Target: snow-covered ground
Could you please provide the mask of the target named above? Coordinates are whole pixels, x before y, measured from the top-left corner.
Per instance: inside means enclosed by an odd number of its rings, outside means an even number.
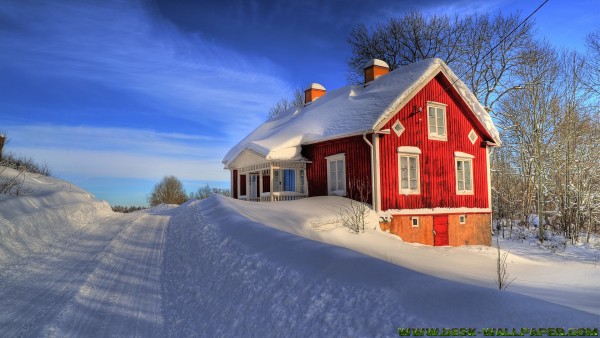
[[[179,207],[163,206],[129,214],[116,214],[104,203],[75,187],[56,188],[64,182],[50,178],[32,176],[30,196],[0,199],[0,336],[48,336],[52,337],[91,336],[188,337],[273,336],[398,336],[397,328],[422,327],[518,328],[525,327],[597,328],[600,321],[600,267],[578,255],[554,255],[535,246],[513,241],[500,242],[510,251],[508,270],[515,280],[507,292],[494,289],[496,248],[482,247],[438,248],[404,243],[395,236],[377,230],[374,215],[366,232],[356,236],[337,224],[337,213],[348,201],[337,197],[322,197],[290,202],[256,203],[238,201],[215,195],[206,200],[190,202]]]

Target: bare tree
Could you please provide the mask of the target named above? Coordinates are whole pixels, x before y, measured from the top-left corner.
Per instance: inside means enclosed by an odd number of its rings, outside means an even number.
[[[294,107],[299,107],[303,106],[304,102],[304,93],[301,89],[297,88],[293,91],[293,95],[291,99],[285,98],[280,99],[273,107],[272,106],[269,110],[267,118],[270,119],[278,115],[282,112]]]
[[[148,197],[148,201],[151,206],[155,206],[162,203],[169,204],[181,204],[188,200],[182,184],[175,176],[165,176],[161,182],[157,183],[153,189],[152,193]]]
[[[559,95],[556,89],[556,83],[559,71],[556,52],[546,42],[532,44],[527,52],[522,55],[523,62],[515,72],[514,77],[525,85],[521,88],[508,93],[500,105],[499,122],[504,132],[505,146],[510,147],[517,155],[517,160],[525,195],[521,211],[521,216],[525,225],[529,225],[529,218],[534,208],[538,216],[539,236],[540,242],[545,240],[545,222],[544,211],[546,207],[545,201],[548,194],[546,183],[550,165],[549,146],[553,139],[557,118],[560,113]]]
[[[205,199],[209,197],[213,192],[213,189],[207,184],[204,186],[199,188],[196,193],[194,197],[194,198],[201,199]]]
[[[347,78],[349,83],[358,83],[362,81],[363,67],[366,62],[374,58],[380,59],[388,63],[391,72],[398,67],[428,58],[437,57],[443,60],[456,71],[459,76],[470,88],[484,106],[493,109],[494,104],[509,92],[515,89],[516,84],[511,81],[513,71],[522,60],[520,56],[528,47],[531,42],[532,32],[532,23],[523,22],[519,14],[514,14],[505,16],[500,13],[494,16],[486,15],[469,15],[461,18],[444,15],[436,15],[428,17],[419,12],[412,12],[398,18],[393,18],[370,29],[363,25],[359,25],[351,32],[348,42],[352,50],[352,56],[347,59],[348,71]]]
[[[600,28],[597,28],[596,30],[589,33],[586,38],[586,43],[588,60],[586,82],[585,84],[596,94],[596,108],[599,105],[598,98],[600,95]]]
[[[399,67],[427,58],[438,57],[450,64],[457,60],[461,49],[459,42],[464,37],[464,31],[461,22],[457,17],[451,18],[446,15],[434,15],[426,18],[422,13],[415,11],[396,18],[391,18],[387,22],[379,24],[370,30],[364,25],[359,25],[353,29],[347,41],[351,47],[352,56],[346,60],[349,70],[347,75],[348,83],[361,83],[364,64],[374,58],[381,59],[389,65],[391,71]]]
[[[523,61],[522,55],[529,47],[532,41],[533,25],[528,21],[523,22],[519,14],[504,15],[500,12],[493,16],[487,14],[466,16],[461,23],[464,34],[464,38],[461,44],[462,52],[453,66],[456,71],[483,105],[493,111],[496,102],[520,84],[512,80],[515,71]]]

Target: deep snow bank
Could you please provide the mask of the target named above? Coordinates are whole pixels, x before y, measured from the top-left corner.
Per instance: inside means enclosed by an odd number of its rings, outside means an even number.
[[[232,215],[238,215],[255,222],[311,239],[348,248],[385,261],[416,271],[436,277],[489,288],[496,288],[496,267],[497,251],[495,247],[481,246],[446,247],[434,247],[417,244],[405,243],[399,237],[380,231],[375,215],[370,215],[365,233],[358,235],[351,233],[337,222],[339,210],[348,205],[348,199],[337,197],[316,197],[295,201],[267,203],[252,203],[214,195],[215,205],[210,207],[221,212],[212,212],[210,216],[226,223]],[[508,270],[511,279],[516,278],[511,285],[511,291],[594,313],[600,315],[600,268],[591,260],[557,256],[548,251],[542,252],[535,247],[523,243],[516,245],[510,241],[501,241],[501,245],[509,250],[508,260]]]
[[[275,224],[288,223],[287,218],[315,221],[309,213],[325,215],[328,208],[335,213],[339,199],[328,203],[323,199],[311,210],[301,208],[302,204],[286,203],[271,204],[245,203],[213,195],[208,200],[192,202],[175,209],[169,225],[165,247],[163,279],[163,307],[168,336],[295,336],[310,337],[339,336],[397,336],[398,327],[516,327],[592,327],[598,323],[599,316],[508,291],[501,291],[428,275],[342,247],[322,243],[328,238],[344,238],[345,229],[336,228],[309,230],[311,221],[297,223],[298,231],[306,233],[316,232],[322,241],[308,239],[261,224],[258,219]],[[421,262],[432,256],[418,254],[426,252],[416,250],[410,258]],[[453,254],[449,250],[437,251],[438,265],[446,264],[442,257]],[[372,230],[373,235],[384,239],[389,235]],[[358,240],[367,239],[360,236],[348,234]]]
[[[50,244],[63,237],[71,235],[75,231],[85,230],[96,217],[110,217],[113,213],[107,202],[97,200],[88,192],[68,182],[59,179],[36,174],[24,173],[21,195],[17,196],[0,195],[0,265],[7,266],[16,260],[27,255],[47,249]],[[1,178],[9,178],[18,175],[18,171],[7,168],[2,168]]]

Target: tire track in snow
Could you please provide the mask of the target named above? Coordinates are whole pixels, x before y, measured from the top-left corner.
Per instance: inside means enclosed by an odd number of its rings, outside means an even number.
[[[169,217],[165,214],[151,214],[141,213],[139,217],[125,226],[98,258],[98,263],[94,271],[88,275],[86,280],[62,311],[44,329],[44,336],[60,336],[60,337],[97,335],[106,336],[150,337],[163,335],[163,321],[161,301],[162,252],[165,232]]]
[[[40,328],[41,323],[50,318],[69,300],[87,274],[93,271],[96,257],[107,247],[111,240],[123,227],[124,223],[118,223],[116,217],[105,220],[93,220],[99,230],[93,232],[83,231],[58,239],[54,242],[50,251],[34,254],[21,261],[19,266],[12,266],[4,271],[0,279],[0,331],[4,337],[35,335]]]

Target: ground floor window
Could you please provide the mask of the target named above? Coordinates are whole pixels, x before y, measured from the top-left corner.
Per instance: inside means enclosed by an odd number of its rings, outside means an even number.
[[[400,154],[399,158],[400,166],[400,189],[401,193],[406,194],[419,194],[420,190],[419,183],[419,155],[407,154]]]
[[[464,158],[456,158],[456,184],[457,194],[473,194],[472,169],[472,160]]]
[[[305,170],[301,169],[297,172],[299,172],[298,185],[298,192],[301,193],[305,193]]]
[[[326,157],[327,162],[328,180],[328,195],[346,196],[346,173],[345,158],[345,154],[337,154],[332,156]]]
[[[274,184],[274,191],[277,192],[284,192],[282,191],[295,192],[296,190],[296,169],[278,169],[273,172],[274,176],[273,180]]]

